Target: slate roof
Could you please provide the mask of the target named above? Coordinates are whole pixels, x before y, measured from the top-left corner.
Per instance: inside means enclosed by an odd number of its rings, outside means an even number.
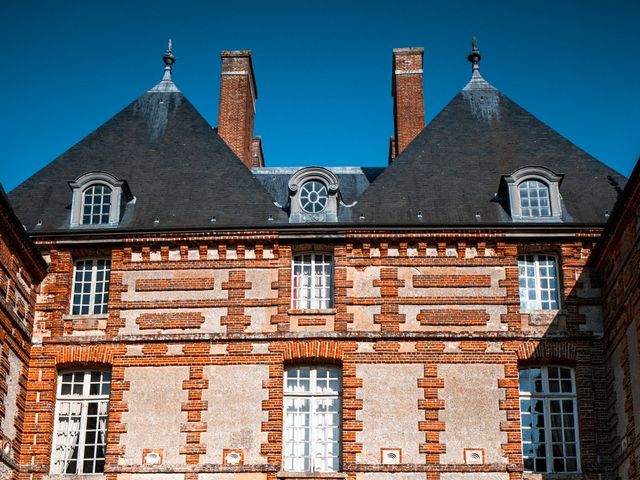
[[[278,221],[288,221],[285,213],[274,205],[271,197],[246,167],[178,89],[161,82],[52,162],[10,192],[10,199],[18,216],[29,232],[56,232],[69,230],[72,194],[68,182],[89,171],[104,171],[127,183],[135,200],[127,205],[116,230],[141,230],[187,228],[209,228],[213,226],[266,226]],[[85,227],[72,229],[85,234]]]
[[[564,177],[560,186],[562,213],[561,224],[603,225],[625,183],[625,178],[580,149],[502,94],[475,72],[471,81],[387,168],[340,167],[332,169],[340,182],[340,203],[337,224],[365,226],[523,226],[525,222],[514,222],[509,214],[509,202],[501,183],[502,178],[525,166],[543,166]],[[12,191],[9,196],[17,215],[30,233],[88,232],[88,228],[70,228],[72,191],[67,183],[91,171],[104,171],[126,182],[135,199],[127,204],[117,227],[101,227],[93,230],[135,231],[240,227],[257,228],[289,225],[287,183],[296,168],[267,168],[248,170],[214,130],[170,80],[165,79],[159,84]],[[336,224],[304,224],[320,228]]]
[[[356,208],[366,219],[359,224],[396,225],[465,225],[514,224],[509,214],[509,203],[504,192],[500,191],[501,178],[525,166],[542,166],[563,177],[560,187],[563,224],[582,224],[603,225],[607,219],[605,213],[612,209],[625,183],[625,178],[579,148],[494,88],[477,73],[472,79],[371,185],[360,199]],[[422,219],[418,220],[418,212],[422,212]]]

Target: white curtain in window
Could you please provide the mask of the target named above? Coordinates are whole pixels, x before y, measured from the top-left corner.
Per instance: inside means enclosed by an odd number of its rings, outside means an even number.
[[[74,453],[78,446],[81,428],[82,403],[77,402],[65,402],[60,404],[60,410],[58,419],[59,423],[57,436],[56,447],[54,454],[54,462],[56,473],[62,474],[66,472],[67,465],[73,460]]]

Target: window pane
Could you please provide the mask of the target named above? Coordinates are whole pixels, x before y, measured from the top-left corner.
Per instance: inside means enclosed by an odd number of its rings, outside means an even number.
[[[528,255],[519,257],[519,278],[520,300],[521,310],[525,311],[536,310],[544,310],[559,309],[559,304],[558,277],[555,257],[544,255]]]
[[[283,452],[284,469],[290,471],[337,471],[340,465],[341,435],[341,386],[340,368],[332,367],[297,366],[286,368],[285,373]]]
[[[575,397],[572,384],[573,373],[571,369],[564,367],[548,366],[535,368],[523,368],[519,370],[522,445],[524,470],[539,472],[578,472],[578,467],[575,422]],[[568,391],[565,391],[564,382],[569,382]]]
[[[81,224],[109,224],[109,213],[111,206],[111,189],[105,185],[94,185],[89,187],[83,192],[82,199],[83,199]]]
[[[108,302],[110,274],[110,260],[104,259],[78,260],[75,265],[76,271],[74,277],[74,281],[71,311],[72,315],[101,314],[107,313],[108,307]]]
[[[332,307],[332,292],[333,278],[332,257],[329,255],[313,254],[296,255],[293,260],[292,277],[292,307],[296,309],[324,309]]]
[[[520,183],[518,189],[520,198],[521,214],[524,217],[546,217],[551,216],[549,188],[542,182],[535,180],[528,180]]]
[[[110,374],[99,372],[84,372],[62,373],[57,380],[61,383],[60,396],[57,401],[57,413],[52,454],[52,473],[63,474],[100,473],[104,471],[104,454],[106,443],[106,431],[108,408],[108,396],[100,394],[90,387],[94,384],[100,385],[100,378],[110,380]],[[63,400],[65,395],[74,397],[72,401]]]

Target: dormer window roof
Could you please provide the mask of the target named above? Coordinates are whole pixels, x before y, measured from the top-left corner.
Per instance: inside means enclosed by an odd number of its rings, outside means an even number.
[[[563,177],[543,167],[535,166],[529,166],[517,170],[509,176],[503,178],[508,188],[508,192],[511,215],[514,221],[561,221],[561,200],[558,188]]]
[[[70,227],[76,227],[96,228],[103,227],[116,227],[119,223],[122,210],[125,203],[133,198],[126,181],[117,179],[113,176],[105,172],[87,172],[68,184],[73,191]]]

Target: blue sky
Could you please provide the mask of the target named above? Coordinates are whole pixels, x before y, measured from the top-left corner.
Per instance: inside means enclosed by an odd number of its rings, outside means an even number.
[[[640,1],[403,1],[245,1],[239,2],[140,0],[97,2],[4,0],[0,5],[3,45],[0,87],[5,91],[0,116],[2,143],[0,181],[8,191],[54,159],[159,81],[163,70],[162,57],[168,37],[173,38],[175,55],[174,82],[212,125],[216,126],[221,49],[252,49],[259,94],[254,134],[262,136],[267,165],[352,165],[381,166],[387,163],[388,139],[393,130],[391,87],[391,50],[395,47],[421,46],[425,48],[425,97],[427,121],[434,117],[468,81],[471,69],[466,59],[472,35],[478,35],[483,76],[505,94],[603,162],[628,176],[640,153],[640,72],[638,22],[640,15]]]

